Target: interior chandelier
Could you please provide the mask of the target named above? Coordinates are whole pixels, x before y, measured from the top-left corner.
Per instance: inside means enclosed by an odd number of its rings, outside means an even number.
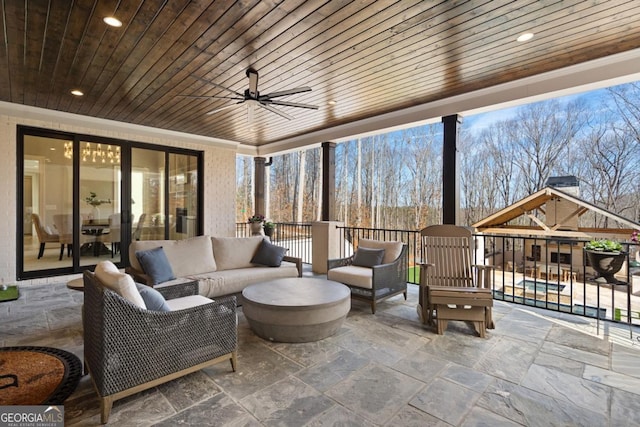
[[[102,149],[102,144],[98,143],[94,149],[89,142],[85,142],[83,147],[81,147],[81,161],[86,162],[90,161],[93,163],[112,163],[110,164],[120,163],[121,154],[119,145],[112,149],[112,145],[107,145],[106,149]],[[73,142],[65,142],[64,147],[64,156],[69,159],[73,158]]]

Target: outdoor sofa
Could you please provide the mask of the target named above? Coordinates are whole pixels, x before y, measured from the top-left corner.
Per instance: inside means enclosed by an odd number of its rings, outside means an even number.
[[[281,278],[302,276],[302,259],[286,256],[286,249],[271,244],[266,236],[236,237],[222,237],[198,236],[189,239],[175,240],[133,241],[129,248],[130,267],[126,270],[138,282],[149,285],[157,289],[185,282],[197,282],[200,295],[210,298],[231,295],[236,296],[241,304],[241,291],[249,285]],[[159,278],[153,271],[157,266],[152,262],[142,266],[139,258],[146,259],[140,256],[153,252],[152,256],[156,256],[160,247],[170,268],[170,274]],[[162,254],[157,258],[162,259]]]

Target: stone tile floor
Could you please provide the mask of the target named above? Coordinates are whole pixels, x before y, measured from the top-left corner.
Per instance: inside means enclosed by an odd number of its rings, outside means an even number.
[[[399,296],[379,305],[377,315],[371,315],[368,305],[356,301],[342,329],[333,337],[314,343],[290,344],[265,342],[250,331],[240,309],[238,371],[233,373],[226,362],[114,403],[109,425],[123,426],[174,425],[215,426],[478,426],[623,426],[640,425],[640,329],[635,327],[631,338],[628,326],[600,322],[600,334],[596,336],[596,323],[590,319],[499,302],[494,307],[495,330],[489,330],[486,340],[475,336],[468,324],[452,321],[443,337],[420,324],[415,313],[417,287],[410,284],[408,302]],[[0,346],[37,345],[63,348],[83,357],[81,318],[82,292],[68,290],[64,284],[23,287],[18,301],[0,303]],[[84,377],[75,393],[65,403],[66,426],[99,425],[99,404],[88,377]]]

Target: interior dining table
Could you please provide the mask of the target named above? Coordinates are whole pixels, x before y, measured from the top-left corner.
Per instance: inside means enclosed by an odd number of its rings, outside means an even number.
[[[102,254],[111,254],[110,250],[99,240],[99,236],[103,234],[105,230],[109,229],[109,219],[89,219],[87,220],[83,220],[81,230],[82,234],[96,237],[90,242],[84,243],[81,247],[81,254],[92,252],[94,256],[98,257]]]

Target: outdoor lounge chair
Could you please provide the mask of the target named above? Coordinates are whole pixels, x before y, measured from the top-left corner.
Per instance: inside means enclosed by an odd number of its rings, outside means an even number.
[[[170,311],[154,311],[158,308],[144,308],[135,302],[141,298],[132,279],[112,265],[114,272],[108,274],[116,279],[111,283],[101,282],[93,272],[84,271],[84,298],[83,315],[85,372],[89,372],[101,404],[101,423],[107,423],[113,402],[123,398],[220,362],[230,360],[232,369],[236,371],[237,325],[235,297],[218,298],[215,302],[199,295],[197,282],[189,282],[163,288],[161,292]]]
[[[492,266],[472,265],[474,242],[471,231],[465,228],[452,225],[435,225],[421,229],[422,253],[426,259],[420,266],[420,291],[418,313],[424,323],[432,324],[435,312],[438,334],[443,334],[446,329],[448,320],[472,321],[480,337],[485,337],[485,328],[494,329],[491,310],[493,302],[488,271]]]
[[[375,314],[376,302],[402,293],[406,301],[407,295],[407,265],[406,261],[407,245],[396,241],[378,241],[360,238],[358,242],[358,249],[352,257],[328,260],[328,267],[327,278],[347,285],[351,290],[351,299],[358,299],[370,302],[372,313]],[[370,263],[371,259],[364,259],[361,255],[365,254],[365,250],[382,251],[382,255],[378,262]],[[362,258],[366,262],[357,262]]]

